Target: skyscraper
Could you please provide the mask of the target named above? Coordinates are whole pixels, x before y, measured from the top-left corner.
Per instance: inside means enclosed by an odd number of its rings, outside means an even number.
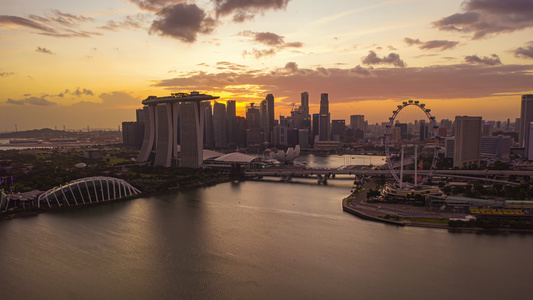
[[[346,129],[345,120],[332,120],[331,128],[332,126],[331,132],[332,140],[336,141],[345,142],[346,140]]]
[[[482,117],[461,116],[457,116],[455,120],[455,131],[454,154],[454,167],[462,168],[471,165],[480,165],[481,141],[482,121]]]
[[[309,117],[309,96],[308,92],[302,92],[301,95],[301,108],[303,109],[305,117]]]
[[[354,130],[357,129],[364,130],[364,115],[351,115],[350,118],[350,128]]]
[[[247,129],[259,129],[261,128],[260,115],[259,109],[255,106],[253,105],[256,103],[249,103],[251,104],[247,106],[246,115],[247,125]]]
[[[424,121],[426,120],[421,120],[419,123],[419,141],[425,141],[427,140],[429,136],[429,131],[428,133],[429,128],[428,124]]]
[[[204,108],[205,115],[204,118],[204,147],[208,149],[213,149],[214,147],[214,135],[213,118],[212,107],[210,102],[206,102]]]
[[[267,107],[268,123],[268,133],[265,134],[266,140],[270,143],[272,143],[271,138],[271,134],[273,130],[274,124],[274,119],[275,115],[274,110],[274,97],[271,93],[266,96]]]
[[[350,118],[350,128],[352,131],[353,136],[352,137],[356,140],[363,139],[365,135],[365,124],[364,115],[351,115]]]
[[[144,131],[144,122],[123,122],[122,125],[123,143],[124,147],[135,149],[140,149],[142,145],[143,141]]]
[[[233,100],[229,100],[231,101],[227,101],[226,116],[227,128],[227,142],[233,144],[237,144],[237,130],[236,124],[237,126],[236,119],[236,102]]]
[[[527,95],[522,95],[521,106],[520,124],[519,133],[519,139],[520,147],[524,147],[528,144],[529,130],[529,125],[533,120],[533,94],[525,94]]]
[[[328,94],[326,93],[322,93],[321,96],[320,106],[319,121],[319,140],[322,141],[326,141],[330,139],[330,122],[329,105]]]
[[[279,137],[281,146],[282,145],[288,145],[288,129],[289,129],[288,125],[288,121],[286,117],[282,116],[280,116],[280,121],[279,126],[280,130]]]
[[[260,102],[260,128],[262,129],[263,133],[264,142],[269,142],[270,144],[270,132],[271,134],[270,127],[270,116],[268,108],[268,102],[266,99]]]
[[[319,124],[320,114],[313,114],[312,117],[312,135],[311,139],[313,143],[316,135],[317,137],[319,134]]]
[[[225,148],[227,140],[226,134],[227,130],[226,117],[226,108],[224,103],[219,103],[215,102],[213,110],[213,120],[214,136],[215,148]]]
[[[199,168],[203,162],[203,142],[204,108],[202,101],[209,100],[213,100],[219,98],[195,92],[189,94],[181,93],[172,94],[172,96],[159,98],[154,96],[150,96],[142,102],[144,106],[145,131],[142,148],[136,161],[145,162],[149,161],[158,166],[170,167],[172,164],[172,160],[177,160],[178,156],[178,127],[180,132],[180,138],[181,152],[179,166],[184,167]]]

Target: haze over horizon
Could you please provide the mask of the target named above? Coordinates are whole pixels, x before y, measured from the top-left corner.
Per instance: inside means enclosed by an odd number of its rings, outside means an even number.
[[[520,113],[520,95],[533,93],[533,0],[441,0],[435,1],[395,0],[373,3],[357,0],[335,0],[318,3],[300,0],[197,0],[121,0],[69,1],[3,0],[0,6],[0,38],[2,42],[0,72],[0,130],[27,130],[35,128],[87,128],[116,128],[121,122],[135,120],[135,109],[142,107],[141,101],[150,95],[164,96],[174,92],[198,91],[218,96],[220,101],[238,100],[238,115],[244,115],[244,106],[250,102],[260,102],[269,92],[275,96],[276,116],[289,114],[293,102],[299,105],[301,92],[309,91],[311,112],[317,113],[321,93],[329,93],[331,118],[349,120],[350,115],[363,114],[370,123],[386,122],[398,103],[412,98],[424,102],[438,120],[463,115],[481,116],[486,120],[514,120]]]

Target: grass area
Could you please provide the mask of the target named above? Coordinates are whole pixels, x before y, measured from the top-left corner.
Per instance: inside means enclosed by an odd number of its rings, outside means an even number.
[[[415,217],[402,217],[402,220],[412,221],[414,222],[418,222],[437,223],[448,224],[449,220],[448,218],[433,218]]]
[[[360,195],[365,191],[365,188],[361,188],[363,189],[360,189],[354,193],[353,194],[353,198],[356,198]]]
[[[123,163],[127,163],[131,162],[131,160],[115,157],[109,156],[111,157],[107,157],[103,158],[108,162],[109,165],[115,165]]]

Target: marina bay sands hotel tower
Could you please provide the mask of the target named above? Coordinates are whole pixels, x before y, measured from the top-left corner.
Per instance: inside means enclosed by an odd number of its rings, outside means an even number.
[[[179,167],[199,168],[203,162],[204,101],[218,99],[218,97],[192,92],[190,94],[182,93],[174,93],[167,97],[160,97],[150,96],[141,103],[145,105],[143,109],[145,118],[145,131],[143,143],[137,161],[140,162],[150,162],[155,166],[160,166],[169,167],[175,165],[175,162],[179,161]],[[181,148],[180,152],[180,156],[178,156],[178,147]],[[179,141],[181,146],[177,146]]]

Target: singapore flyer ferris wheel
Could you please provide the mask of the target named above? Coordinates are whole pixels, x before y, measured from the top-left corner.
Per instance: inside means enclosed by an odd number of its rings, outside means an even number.
[[[409,100],[397,106],[389,120],[386,127],[385,142],[385,152],[388,166],[391,173],[401,188],[416,188],[420,187],[428,181],[432,176],[438,160],[439,145],[438,126],[435,121],[435,117],[431,115],[431,110],[426,108],[425,105],[417,101]],[[410,174],[414,174],[412,183],[406,180],[408,171]],[[420,147],[425,150],[424,156],[419,156],[418,150]],[[430,146],[433,146],[432,152]]]

